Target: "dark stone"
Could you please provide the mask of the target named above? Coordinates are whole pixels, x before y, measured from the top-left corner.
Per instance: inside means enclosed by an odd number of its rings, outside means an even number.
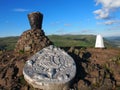
[[[42,26],[43,14],[42,14],[39,12],[35,12],[28,14],[28,18],[30,23],[31,29],[42,29]]]

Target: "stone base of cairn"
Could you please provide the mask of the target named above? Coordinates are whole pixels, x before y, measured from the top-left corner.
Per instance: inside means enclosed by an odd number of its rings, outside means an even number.
[[[36,29],[32,29],[24,32],[23,33],[20,37],[16,45],[15,50],[17,52],[33,52],[34,53],[40,50],[45,47],[51,45],[49,44],[53,44],[52,43],[45,35],[43,31],[44,30]]]

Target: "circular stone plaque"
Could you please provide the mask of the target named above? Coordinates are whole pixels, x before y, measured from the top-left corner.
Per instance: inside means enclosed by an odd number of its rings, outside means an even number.
[[[37,88],[47,90],[64,90],[63,88],[67,87],[70,83],[71,80],[75,77],[76,71],[76,65],[73,59],[64,51],[59,48],[56,47],[52,45],[50,45],[50,46],[43,49],[38,52],[30,58],[31,59],[27,61],[24,67],[23,72],[23,73],[25,80],[35,88]]]

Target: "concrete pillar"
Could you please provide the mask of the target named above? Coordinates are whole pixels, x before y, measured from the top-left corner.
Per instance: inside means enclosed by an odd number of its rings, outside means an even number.
[[[103,38],[100,34],[96,36],[96,39],[95,48],[105,48]]]

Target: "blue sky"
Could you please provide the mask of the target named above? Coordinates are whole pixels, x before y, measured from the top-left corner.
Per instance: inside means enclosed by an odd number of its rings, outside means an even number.
[[[104,36],[120,36],[120,0],[0,0],[0,37],[13,36],[18,36],[22,34],[25,31],[29,29],[30,29],[30,27],[27,15],[29,13],[38,11],[44,14],[42,29],[44,30],[44,31],[46,35],[57,34],[92,34],[97,35],[95,34],[100,34]]]

